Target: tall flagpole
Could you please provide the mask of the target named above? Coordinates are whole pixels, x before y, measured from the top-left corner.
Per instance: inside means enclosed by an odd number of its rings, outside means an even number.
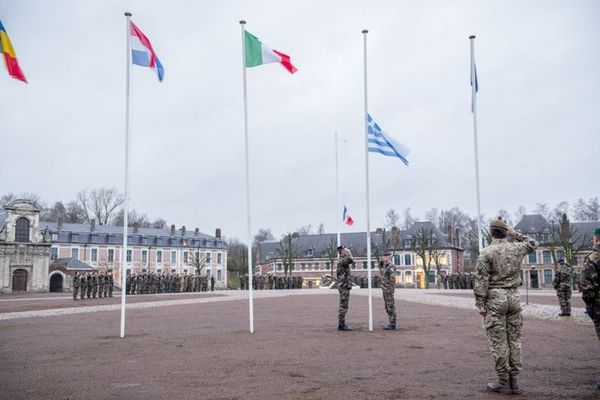
[[[246,64],[245,37],[245,27],[246,21],[241,20],[242,50],[243,93],[244,107],[244,124],[245,146],[245,163],[246,185],[246,200],[247,222],[248,270],[249,317],[249,332],[254,333],[253,299],[253,287],[252,283],[253,278],[252,261],[252,241],[250,207],[250,184],[249,161],[248,127],[247,106]]]
[[[129,161],[130,151],[130,94],[131,62],[131,44],[130,21],[132,14],[129,12],[125,12],[126,20],[126,82],[126,102],[125,147],[125,161],[124,184],[124,209],[123,232],[123,248],[121,254],[121,310],[120,333],[122,339],[125,335],[125,321],[126,299],[126,260],[128,240],[128,218],[129,196],[129,187],[130,165]]]
[[[335,143],[335,166],[336,188],[336,214],[337,242],[337,247],[341,246],[341,228],[339,218],[339,212],[341,209],[339,189],[339,176],[338,153],[338,134],[336,131],[334,135]]]
[[[479,250],[480,253],[483,247],[482,236],[482,221],[481,217],[480,194],[479,166],[478,147],[477,118],[477,105],[476,98],[477,94],[476,85],[476,74],[474,54],[474,43],[475,35],[469,36],[470,42],[471,70],[472,103],[473,124],[474,144],[475,166],[476,190],[477,212],[478,234],[478,240]]]
[[[370,224],[370,206],[369,183],[369,168],[368,145],[368,113],[367,80],[367,36],[368,30],[362,30],[364,41],[364,113],[365,135],[365,165],[366,187],[366,214],[367,236],[367,257],[368,289],[368,317],[369,331],[373,331],[372,300],[372,289],[371,266],[371,247]]]

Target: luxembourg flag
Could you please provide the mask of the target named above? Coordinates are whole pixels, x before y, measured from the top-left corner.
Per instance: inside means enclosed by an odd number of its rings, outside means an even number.
[[[162,82],[164,74],[164,69],[157,56],[149,40],[133,22],[130,22],[132,61],[133,64],[150,68],[154,70],[157,75],[160,82]]]
[[[347,209],[345,205],[344,207],[343,214],[343,220],[346,225],[351,226],[352,226],[354,222],[352,218],[349,214]]]

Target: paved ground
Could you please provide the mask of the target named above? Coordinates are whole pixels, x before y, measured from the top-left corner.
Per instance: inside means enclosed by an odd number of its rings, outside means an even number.
[[[256,292],[255,309],[255,334],[248,333],[246,292],[180,295],[156,295],[129,305],[126,339],[118,338],[119,324],[118,299],[106,299],[111,303],[68,306],[70,300],[64,296],[51,296],[57,307],[41,310],[11,309],[14,298],[1,297],[0,303],[0,399],[375,399],[498,399],[506,396],[486,394],[483,388],[494,374],[481,323],[467,292],[450,294],[438,291],[399,290],[397,305],[400,329],[394,332],[367,329],[367,297],[365,289],[352,291],[348,321],[357,330],[342,333],[335,330],[337,301],[336,290],[308,290]],[[581,317],[555,319],[556,306],[533,303],[527,310],[523,332],[524,368],[521,381],[526,393],[512,398],[541,399],[600,399],[600,393],[593,385],[596,378],[600,378],[600,346],[590,323]],[[375,328],[385,321],[380,291],[374,291]],[[39,300],[26,299],[16,302],[36,304]]]

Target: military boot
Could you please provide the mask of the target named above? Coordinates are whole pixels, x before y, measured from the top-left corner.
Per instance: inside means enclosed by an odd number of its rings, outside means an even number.
[[[394,330],[396,329],[396,325],[391,323],[388,324],[388,325],[381,327],[385,330]]]
[[[566,316],[568,315],[566,311],[566,308],[564,304],[561,304],[560,307],[561,307],[561,311],[559,315],[558,313],[558,316]]]
[[[518,385],[517,377],[515,376],[510,376],[509,381],[510,386],[510,390],[512,394],[520,394],[521,392]]]
[[[566,316],[571,316],[571,306],[569,302],[565,307],[565,310]]]
[[[487,386],[487,391],[499,393],[511,393],[511,389],[509,384],[508,377],[504,376],[499,376],[499,379],[497,383],[488,383]]]
[[[338,324],[338,330],[341,331],[349,331],[353,330],[344,323],[342,324]]]

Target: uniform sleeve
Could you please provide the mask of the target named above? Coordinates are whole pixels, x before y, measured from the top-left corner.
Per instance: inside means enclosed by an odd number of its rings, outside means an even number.
[[[531,238],[518,232],[513,232],[512,237],[518,242],[517,245],[523,252],[523,256],[535,250],[538,246],[538,242]]]
[[[489,258],[485,254],[481,254],[478,258],[477,263],[477,273],[475,279],[474,292],[476,303],[477,308],[483,309],[485,306],[489,284],[491,265]]]
[[[591,256],[587,256],[584,262],[584,267],[580,277],[580,289],[582,293],[582,298],[588,307],[593,305],[598,295],[598,289],[597,284],[600,278],[598,275],[598,268],[600,263],[595,263]]]

